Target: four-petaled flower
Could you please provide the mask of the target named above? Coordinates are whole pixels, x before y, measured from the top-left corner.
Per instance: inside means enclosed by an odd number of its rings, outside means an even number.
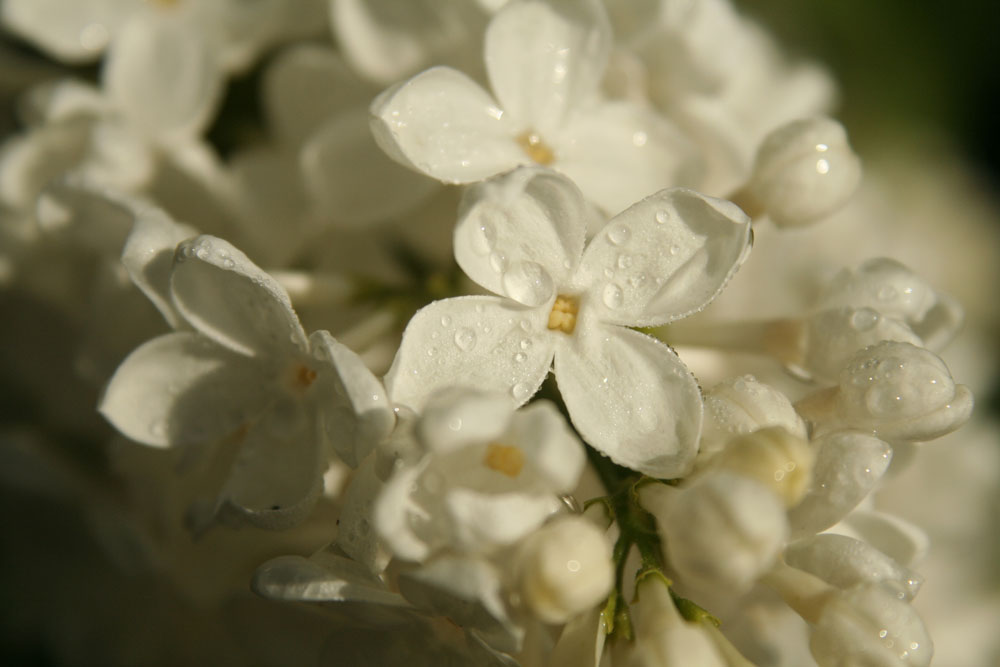
[[[470,189],[463,201],[454,237],[457,262],[471,279],[498,296],[468,296],[434,302],[417,313],[407,326],[399,352],[384,381],[393,401],[419,410],[434,390],[456,384],[506,392],[517,406],[526,402],[538,389],[553,364],[559,388],[575,428],[588,443],[621,464],[656,477],[676,477],[687,471],[696,451],[702,413],[702,399],[695,379],[669,346],[629,328],[663,324],[700,310],[719,292],[748,253],[751,232],[749,219],[736,205],[683,189],[663,190],[640,201],[611,220],[584,248],[587,211],[583,196],[570,180],[545,168],[523,168]]]

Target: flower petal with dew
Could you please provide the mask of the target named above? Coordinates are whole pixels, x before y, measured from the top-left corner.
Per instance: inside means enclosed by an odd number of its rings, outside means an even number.
[[[615,216],[584,250],[586,206],[578,189],[567,178],[538,167],[521,169],[471,188],[463,201],[454,246],[459,266],[482,287],[506,297],[465,297],[435,302],[416,314],[407,327],[400,350],[385,380],[392,400],[418,410],[431,392],[449,385],[467,383],[508,394],[516,406],[524,403],[538,389],[554,359],[556,378],[574,424],[589,443],[619,463],[661,478],[682,474],[694,459],[703,406],[696,382],[671,349],[656,340],[625,328],[663,323],[702,309],[722,288],[746,256],[749,246],[749,221],[736,206],[683,189],[662,190]]]

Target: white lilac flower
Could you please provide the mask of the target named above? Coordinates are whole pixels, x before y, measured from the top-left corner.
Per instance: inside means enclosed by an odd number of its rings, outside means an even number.
[[[148,218],[138,224],[125,249],[125,263],[145,292],[157,295],[156,302],[179,330],[148,341],[129,355],[110,380],[98,408],[122,433],[153,448],[211,444],[221,441],[238,450],[231,473],[210,513],[225,511],[263,525],[278,526],[302,519],[321,489],[327,446],[354,466],[391,427],[394,418],[380,384],[355,355],[322,330],[306,337],[283,289],[236,248],[216,237],[200,236],[177,244],[163,221]]]
[[[424,455],[411,465],[399,465],[378,496],[373,512],[375,527],[392,554],[407,560],[422,561],[442,549],[484,554],[521,540],[562,507],[560,496],[573,490],[583,469],[585,456],[581,444],[552,404],[542,401],[516,412],[506,396],[455,389],[437,394],[425,408],[416,425],[416,437]]]
[[[471,279],[498,296],[461,297],[434,302],[417,313],[407,326],[399,352],[385,380],[393,401],[419,410],[431,391],[458,383],[504,392],[516,406],[525,403],[537,390],[553,365],[559,388],[574,425],[586,441],[617,462],[657,477],[677,476],[687,471],[696,452],[703,402],[695,380],[673,351],[657,340],[627,328],[660,324],[700,310],[721,290],[749,250],[750,228],[748,218],[734,205],[683,189],[663,190],[642,200],[611,220],[584,250],[586,210],[582,194],[567,178],[540,168],[524,168],[469,190],[454,235],[457,262]]]
[[[597,90],[611,47],[610,28],[602,7],[594,2],[558,5],[529,0],[509,4],[495,16],[485,34],[485,60],[496,99],[462,72],[446,67],[435,67],[385,91],[371,103],[372,129],[379,144],[398,162],[447,183],[474,183],[527,163],[550,166],[574,179],[589,199],[611,214],[667,184],[691,184],[692,154],[686,140],[673,125],[648,108],[622,101],[601,101]]]
[[[712,470],[731,471],[756,480],[771,489],[788,508],[796,506],[805,494],[812,478],[814,454],[805,438],[792,433],[779,426],[760,429],[734,438],[723,452],[712,461]]]

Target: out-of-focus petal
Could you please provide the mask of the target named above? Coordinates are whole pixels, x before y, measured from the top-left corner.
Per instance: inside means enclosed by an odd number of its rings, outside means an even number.
[[[546,309],[527,309],[497,297],[460,297],[435,302],[418,311],[407,325],[399,351],[385,379],[386,388],[393,402],[419,411],[429,396],[437,390],[452,385],[468,386],[506,394],[516,406],[523,404],[536,392],[550,368],[553,352],[552,336],[539,335],[546,330],[548,313]]]
[[[222,92],[222,75],[213,49],[200,32],[188,22],[158,14],[139,14],[124,25],[109,49],[104,65],[103,82],[109,96],[129,119],[150,135],[166,141],[195,134],[204,128],[211,118]]]
[[[368,115],[365,107],[359,106],[327,121],[304,143],[300,155],[300,162],[305,183],[320,206],[323,217],[347,225],[360,225],[383,221],[413,209],[440,186],[430,178],[399,165],[388,157],[376,144],[369,128]]]
[[[662,189],[666,185],[693,185],[698,182],[700,165],[693,146],[675,125],[652,110],[622,102],[604,104],[574,116],[565,130],[553,137],[552,142],[558,146],[558,169],[572,179],[589,198],[609,214],[614,215],[643,198]]]
[[[635,204],[611,220],[586,248],[577,281],[594,296],[590,302],[599,309],[601,320],[631,326],[651,326],[686,316],[703,308],[719,293],[745,258],[750,244],[751,232],[749,218],[733,203],[702,195],[690,190],[677,188],[658,192]]]
[[[0,19],[7,28],[27,39],[57,58],[72,64],[91,62],[99,57],[114,34],[137,6],[133,0],[78,0],[68,3],[57,0],[5,0],[0,7]]]
[[[156,338],[139,347],[123,361],[111,379],[100,401],[98,410],[126,436],[150,446],[169,447],[215,440],[234,432],[262,410],[272,398],[266,388],[269,378],[263,376],[259,363],[225,349],[194,333],[178,332]]]
[[[612,41],[611,29],[602,5],[591,0],[579,2],[550,3],[534,1],[510,3],[495,16],[487,30],[485,40],[485,60],[491,84],[502,106],[520,125],[517,130],[533,130],[544,136],[554,135],[571,113],[594,96],[607,63]]]
[[[559,387],[573,423],[585,441],[618,463],[657,478],[679,477],[687,472],[695,457],[702,418],[702,400],[696,380],[670,348],[650,337],[624,328],[594,323],[587,333],[557,344],[555,354],[555,372]]]

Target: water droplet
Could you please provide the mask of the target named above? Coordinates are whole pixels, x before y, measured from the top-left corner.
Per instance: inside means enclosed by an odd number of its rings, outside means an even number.
[[[231,269],[235,267],[235,261],[231,259],[228,258],[223,260],[223,264],[224,268],[229,269]]]
[[[665,224],[670,220],[670,216],[667,210],[661,210],[656,212],[655,217],[656,223],[661,224]]]
[[[669,253],[672,255],[676,255],[679,253],[680,249],[678,245],[671,245],[669,249]]]
[[[431,334],[431,339],[433,340],[437,340],[435,339],[439,338],[439,332],[435,331],[434,330]]]
[[[890,285],[883,285],[878,291],[877,295],[880,300],[887,301],[892,299],[897,296],[897,292],[895,288]]]
[[[437,349],[434,347],[429,347],[426,351],[427,356],[432,357],[437,353]]]
[[[610,279],[614,277],[614,272],[613,270],[609,268],[605,268],[604,270],[604,274],[606,278]]]
[[[452,322],[452,320],[451,316],[445,315],[443,315],[440,319],[441,326],[446,327],[450,326]]]
[[[454,337],[454,341],[457,347],[464,351],[470,351],[475,347],[476,341],[476,336],[475,332],[468,328],[463,327],[457,330]]]
[[[462,428],[463,422],[460,417],[453,417],[449,422],[448,426],[450,430],[454,431],[458,431]]]
[[[623,302],[623,293],[621,288],[617,285],[613,283],[608,283],[603,290],[603,301],[606,306],[610,308],[620,308]]]
[[[496,235],[495,228],[491,222],[484,220],[473,232],[472,245],[473,251],[480,255],[487,255],[494,249],[496,241]],[[502,212],[493,210],[483,212],[483,218],[497,218],[504,215]]]
[[[543,304],[551,297],[554,290],[554,284],[548,273],[537,262],[523,261],[517,263],[503,275],[502,282],[506,295],[522,304],[530,306],[538,306]]]
[[[850,317],[850,326],[857,331],[867,331],[873,328],[878,322],[880,317],[878,313],[871,309],[867,308],[861,308],[854,312]]]
[[[525,383],[517,383],[512,386],[511,393],[514,398],[519,401],[523,400],[528,397],[531,390],[529,386]]]
[[[520,328],[525,332],[530,332],[532,327],[530,322],[526,319],[520,320]]]
[[[608,238],[614,245],[619,245],[629,240],[630,232],[627,226],[621,225],[614,225],[607,233]]]
[[[563,267],[568,270],[572,268],[572,263],[569,259],[565,259],[563,263]]]
[[[203,246],[199,246],[195,252],[198,258],[202,260],[207,260],[209,256],[209,250]]]
[[[515,362],[516,362],[520,363],[525,361],[527,357],[524,353],[519,352],[515,354],[514,358]]]
[[[489,257],[490,267],[497,273],[502,273],[506,267],[506,258],[501,252],[492,252]]]
[[[522,339],[519,344],[520,348],[523,350],[527,350],[531,347],[532,343],[529,339]]]
[[[620,269],[626,269],[632,266],[633,260],[630,255],[623,254],[618,257],[617,264]]]

